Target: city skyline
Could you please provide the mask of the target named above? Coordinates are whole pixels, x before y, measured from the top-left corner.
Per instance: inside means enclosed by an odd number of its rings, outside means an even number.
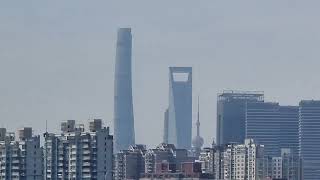
[[[15,2],[2,2],[0,7],[1,21],[0,36],[1,40],[0,57],[2,64],[0,68],[0,80],[2,84],[0,89],[1,101],[0,113],[2,117],[0,126],[15,129],[22,126],[33,126],[36,132],[43,132],[47,120],[49,131],[58,131],[58,125],[61,120],[74,119],[85,121],[90,118],[101,118],[113,130],[113,87],[116,28],[131,26],[135,35],[133,74],[133,93],[134,97],[136,137],[137,142],[153,146],[162,140],[163,112],[168,105],[167,92],[168,66],[192,66],[194,74],[194,103],[197,95],[202,96],[201,127],[206,147],[210,144],[215,136],[216,104],[216,94],[224,89],[261,90],[265,91],[267,101],[276,101],[283,105],[297,105],[301,99],[320,99],[317,67],[319,66],[318,39],[320,30],[317,24],[319,2],[271,2],[234,2],[234,6],[224,2],[185,3],[183,7],[180,2],[172,2],[170,7],[161,3],[152,4],[148,1],[142,6],[132,2],[126,7],[119,3],[98,2],[96,5],[88,2],[43,2],[39,3]],[[197,113],[193,111],[193,125]],[[150,128],[146,132],[142,132],[145,126]],[[145,133],[154,135],[146,138]]]

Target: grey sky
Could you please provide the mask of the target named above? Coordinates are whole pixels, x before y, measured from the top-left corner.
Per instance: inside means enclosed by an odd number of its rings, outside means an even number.
[[[103,118],[112,128],[113,106],[113,87],[116,32],[118,27],[132,27],[133,37],[133,81],[136,142],[154,145],[160,143],[162,136],[163,113],[168,104],[168,66],[194,66],[194,106],[198,93],[201,97],[201,129],[207,145],[215,135],[216,94],[224,89],[257,90],[265,91],[266,99],[272,101],[278,100],[281,104],[297,104],[300,99],[320,99],[320,58],[320,38],[319,11],[320,1],[275,0],[261,1],[216,1],[212,0],[192,1],[173,1],[169,0],[155,1],[93,1],[81,0],[53,1],[30,0],[26,1],[0,1],[0,120],[0,125],[12,130],[24,126],[33,126],[36,133],[43,132],[48,119],[49,131],[57,131],[61,120],[74,119],[84,122],[90,117]]]

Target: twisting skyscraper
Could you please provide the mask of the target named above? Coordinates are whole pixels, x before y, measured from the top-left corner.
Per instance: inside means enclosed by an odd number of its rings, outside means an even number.
[[[192,67],[170,67],[169,80],[169,102],[168,115],[166,120],[168,121],[166,126],[164,132],[167,133],[168,143],[173,144],[178,148],[191,149],[192,124]]]
[[[114,148],[114,152],[118,152],[120,150],[128,149],[129,146],[135,143],[134,122],[133,108],[132,91],[131,63],[132,37],[130,28],[119,28],[117,36],[116,59],[115,66],[114,97],[114,139],[115,143]]]

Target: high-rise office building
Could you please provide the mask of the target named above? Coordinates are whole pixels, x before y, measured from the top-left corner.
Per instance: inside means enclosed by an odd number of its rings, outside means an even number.
[[[118,31],[117,38],[116,57],[115,66],[114,97],[114,128],[115,152],[118,152],[120,150],[125,150],[129,148],[129,146],[135,144],[134,119],[133,109],[132,86],[131,65],[132,37],[130,28],[120,28]]]
[[[245,125],[246,138],[250,138],[254,139],[259,143],[265,145],[265,155],[269,156],[276,157],[280,156],[280,148],[290,148],[297,156],[298,144],[298,108],[295,106],[281,106],[277,103],[269,102],[248,102],[246,106],[246,121]]]
[[[44,175],[46,180],[71,179],[82,179],[91,180],[96,179],[98,180],[103,179],[112,180],[113,154],[113,137],[109,132],[109,127],[102,127],[101,119],[96,119],[89,122],[90,131],[86,132],[83,124],[76,125],[74,120],[69,120],[65,122],[61,123],[62,134],[45,133],[44,136],[45,140],[43,150],[44,148]]]
[[[279,110],[278,112],[279,104],[277,103],[265,102],[259,103],[247,103],[246,112],[246,138],[250,138],[254,139],[265,146],[265,155],[272,156],[279,156],[280,150],[279,143],[280,145],[279,138],[279,122],[278,124],[279,118]]]
[[[320,175],[320,101],[308,100],[304,100],[299,103],[299,155],[302,159],[302,175],[304,180],[315,180],[319,179]]]
[[[225,91],[221,94],[218,94],[217,107],[217,145],[221,145],[231,143],[243,143],[245,138],[245,120],[246,102],[264,102],[264,96],[263,92],[252,92],[230,91]]]
[[[43,156],[42,149],[40,146],[40,136],[33,136],[32,132],[32,128],[23,128],[18,131],[18,136],[15,141],[15,137],[14,133],[6,132],[6,129],[2,128],[0,130],[1,139],[0,137],[0,179],[7,179],[11,180],[15,179],[32,180],[43,180]]]
[[[299,130],[299,107],[297,106],[281,106],[279,107],[280,119],[279,126],[280,130],[279,135],[279,140],[280,144],[279,145],[281,149],[290,149],[290,154],[291,154],[296,157],[298,157],[299,137],[298,128]]]
[[[167,129],[168,135],[168,143],[173,144],[178,148],[191,149],[192,127],[192,67],[169,67],[169,97],[168,120],[168,125]]]

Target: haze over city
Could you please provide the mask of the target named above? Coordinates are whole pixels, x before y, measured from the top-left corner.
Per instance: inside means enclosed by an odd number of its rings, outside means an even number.
[[[61,120],[74,119],[84,122],[90,118],[102,118],[108,126],[113,127],[113,94],[116,33],[119,27],[131,27],[133,36],[132,63],[133,90],[136,142],[153,146],[162,141],[163,115],[168,104],[169,66],[193,66],[193,124],[196,119],[196,101],[199,94],[201,101],[201,130],[207,146],[215,137],[216,115],[216,95],[224,89],[253,90],[265,91],[266,101],[277,101],[285,105],[297,105],[301,99],[319,99],[320,85],[318,80],[320,27],[317,22],[320,14],[318,1],[282,1],[272,0],[267,2],[248,2],[202,1],[198,3],[182,1],[163,1],[159,2],[141,1],[128,1],[124,7],[123,2],[87,1],[71,1],[51,2],[37,1],[15,2],[0,2],[0,82],[0,102],[1,126],[11,129],[24,126],[32,126],[36,133],[42,133],[47,120],[49,131],[58,131]]]

